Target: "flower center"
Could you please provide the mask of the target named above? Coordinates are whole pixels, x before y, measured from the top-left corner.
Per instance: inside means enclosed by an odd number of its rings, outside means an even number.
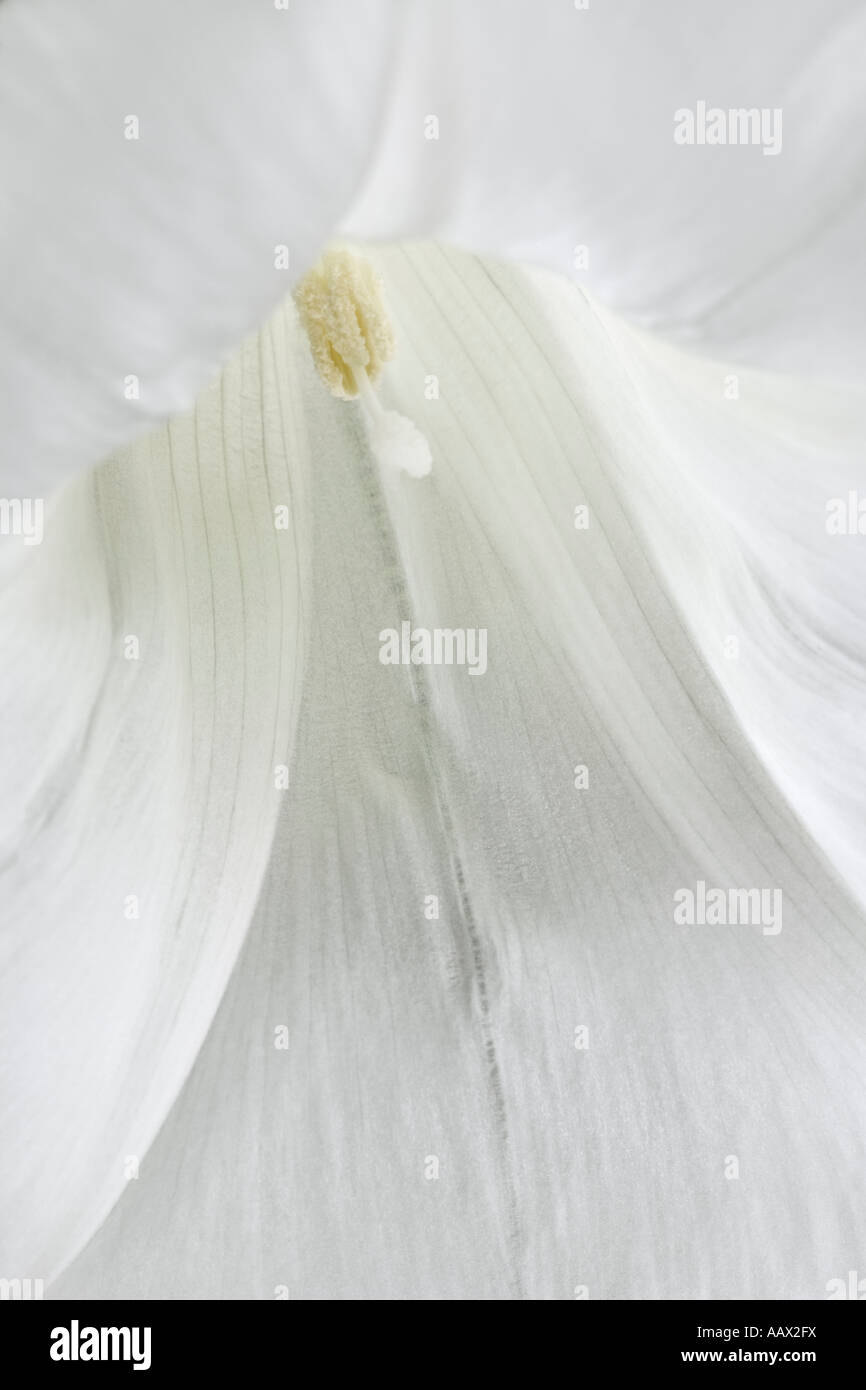
[[[382,298],[382,283],[370,262],[343,249],[328,250],[295,289],[295,299],[310,342],[314,363],[322,380],[334,396],[345,401],[358,398],[371,449],[383,467],[401,469],[416,477],[427,476],[433,464],[428,442],[409,419],[382,406],[374,389],[386,363],[395,356],[394,332]]]

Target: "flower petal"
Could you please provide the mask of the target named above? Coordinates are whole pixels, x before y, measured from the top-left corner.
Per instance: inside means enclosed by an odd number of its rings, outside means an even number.
[[[233,0],[155,0],[144,7],[131,0],[87,0],[73,8],[56,0],[11,0],[0,9],[0,152],[5,208],[1,258],[7,279],[0,335],[4,477],[46,493],[76,469],[95,463],[137,433],[189,407],[247,331],[258,326],[318,252],[364,171],[379,110],[390,46],[386,4],[348,7],[336,0],[285,10]]]
[[[735,579],[749,558],[747,497],[729,524],[709,488],[706,380],[673,377],[685,393],[675,447],[661,431],[646,382],[671,391],[669,363],[559,282],[427,247],[381,257],[400,339],[384,399],[421,424],[434,452],[433,474],[423,482],[376,472],[352,407],[315,392],[305,397],[311,456],[286,455],[312,497],[311,644],[290,794],[281,810],[266,886],[228,991],[180,1098],[121,1202],[53,1291],[59,1296],[381,1298],[819,1298],[862,1248],[863,1217],[851,1200],[866,1148],[862,1099],[863,915],[804,826],[809,798],[792,814],[709,671],[692,586],[705,593],[719,564]],[[384,666],[379,659],[379,633],[408,618],[421,627],[487,628],[488,670],[474,679],[465,666]],[[780,914],[737,925],[678,925],[674,895],[698,883],[781,894]],[[724,492],[759,469],[771,443],[799,471],[804,461],[773,411],[775,385],[749,376],[744,396],[769,388],[756,437],[744,428]],[[812,396],[814,447],[834,458],[840,426]],[[745,661],[769,624],[756,601],[739,609]],[[809,668],[830,707],[845,694],[818,656]],[[663,575],[653,548],[673,530],[684,550]],[[758,662],[745,688],[774,699],[770,661]],[[726,538],[718,559],[687,543],[707,529]],[[795,627],[770,628],[780,658],[799,640]],[[819,741],[825,724],[803,714],[802,731]],[[589,528],[574,528],[575,505],[588,507]]]
[[[193,415],[174,422],[66,490],[47,517],[44,542],[0,596],[0,641],[15,679],[0,690],[0,759],[3,787],[2,856],[4,934],[0,997],[3,1031],[2,1268],[49,1278],[87,1239],[132,1177],[190,1068],[233,968],[266,870],[280,799],[275,769],[290,764],[302,668],[304,576],[309,564],[302,479],[286,474],[286,453],[302,459],[306,447],[285,335],[276,330],[249,341],[218,383],[204,392]],[[275,507],[285,507],[286,527],[277,530]]]

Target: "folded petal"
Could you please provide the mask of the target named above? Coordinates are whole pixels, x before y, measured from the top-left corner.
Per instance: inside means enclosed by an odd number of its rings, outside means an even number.
[[[286,473],[286,455],[301,459],[307,450],[286,337],[277,330],[252,339],[194,411],[66,489],[46,517],[45,537],[0,596],[0,640],[9,677],[0,687],[0,782],[4,789],[0,833],[2,1078],[0,1115],[3,1133],[0,1268],[48,1279],[86,1241],[135,1173],[195,1058],[235,963],[265,872],[293,739],[303,665],[303,586],[309,559],[303,479]]]
[[[0,10],[0,163],[6,212],[0,249],[5,281],[0,343],[3,490],[45,492],[156,422],[187,408],[248,330],[260,325],[334,230],[372,241],[431,236],[480,251],[541,262],[590,287],[597,300],[684,344],[746,363],[859,380],[866,365],[864,148],[866,17],[846,0],[813,5],[735,0],[717,12],[672,0],[657,15],[635,0],[614,6],[426,0],[248,6],[239,0],[136,3],[131,0],[7,0]],[[725,115],[725,144],[676,143],[677,111],[695,114],[700,103]]]
[[[542,263],[590,289],[597,299],[684,346],[747,364],[861,381],[866,363],[866,89],[860,78],[866,56],[866,12],[848,0],[815,5],[739,0],[717,7],[676,0],[651,9],[639,0],[605,4],[433,0],[409,8],[387,111],[367,177],[341,224],[345,236],[382,241],[429,236],[478,251]],[[678,143],[678,127],[691,143]]]
[[[0,162],[5,208],[1,246],[4,283],[0,349],[0,414],[3,430],[0,490],[49,491],[78,468],[95,463],[137,433],[190,406],[249,329],[259,326],[317,253],[363,174],[379,110],[390,46],[387,3],[252,6],[237,0],[158,0],[142,7],[133,0],[86,0],[72,8],[58,0],[11,0],[0,9]]]
[[[53,1290],[57,1296],[481,1299],[824,1297],[828,1281],[854,1266],[865,1232],[853,1196],[864,1159],[862,1021],[863,915],[850,892],[809,831],[809,795],[792,812],[770,774],[766,709],[775,697],[770,656],[754,659],[760,642],[811,681],[826,724],[802,704],[799,729],[816,743],[839,732],[847,692],[833,665],[799,651],[798,625],[772,622],[772,603],[800,604],[806,590],[771,564],[772,593],[747,579],[756,527],[777,547],[773,515],[737,490],[773,450],[797,475],[804,461],[773,408],[775,383],[748,376],[742,398],[769,390],[758,422],[715,456],[736,460],[714,493],[709,459],[717,417],[703,376],[671,375],[671,362],[560,282],[426,247],[381,256],[398,327],[398,354],[383,383],[384,401],[417,421],[432,445],[434,472],[422,481],[376,471],[353,405],[331,399],[311,374],[304,402],[310,453],[281,456],[311,498],[310,645],[290,790],[281,806],[266,883],[230,984],[182,1093],[121,1202]],[[383,665],[380,634],[408,619],[419,628],[486,629],[486,671],[455,664]],[[774,908],[747,921],[677,921],[676,896],[704,884],[724,894],[765,890]],[[701,631],[698,601],[721,571],[739,622],[743,684],[710,654],[729,617],[721,604]],[[842,458],[839,417],[803,388],[815,460]],[[648,384],[683,394],[674,443],[660,427]],[[672,532],[682,544],[665,569],[656,551]],[[782,754],[796,710],[790,701],[775,752]],[[719,555],[704,554],[704,533],[723,542]]]

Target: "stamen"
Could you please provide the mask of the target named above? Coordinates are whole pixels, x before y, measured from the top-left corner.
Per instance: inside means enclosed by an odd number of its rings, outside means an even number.
[[[295,289],[295,298],[310,341],[314,363],[322,380],[337,399],[359,399],[370,447],[383,467],[404,470],[414,477],[425,477],[433,467],[428,441],[408,418],[383,408],[372,385],[380,378],[385,363],[393,358],[395,351],[393,330],[382,299],[381,282],[369,261],[344,250],[328,250]]]

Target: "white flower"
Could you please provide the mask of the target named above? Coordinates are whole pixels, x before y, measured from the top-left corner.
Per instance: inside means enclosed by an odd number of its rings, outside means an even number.
[[[0,10],[4,311],[0,323],[4,500],[46,499],[42,544],[23,547],[11,505],[0,544],[3,1123],[0,1277],[44,1277],[58,1296],[172,1298],[818,1298],[863,1255],[863,1212],[852,1205],[864,1158],[863,1071],[863,538],[827,527],[827,504],[862,490],[864,260],[862,15],[811,6],[592,5],[323,3],[281,10],[239,2],[6,1]],[[334,399],[321,382],[289,291],[335,236],[370,255],[394,317],[395,351],[376,390],[429,441],[433,471],[420,479],[378,463],[359,403]],[[785,119],[781,148],[677,144],[674,112],[704,101],[737,108],[743,91]],[[380,633],[486,633],[483,679],[462,664],[382,664]]]

